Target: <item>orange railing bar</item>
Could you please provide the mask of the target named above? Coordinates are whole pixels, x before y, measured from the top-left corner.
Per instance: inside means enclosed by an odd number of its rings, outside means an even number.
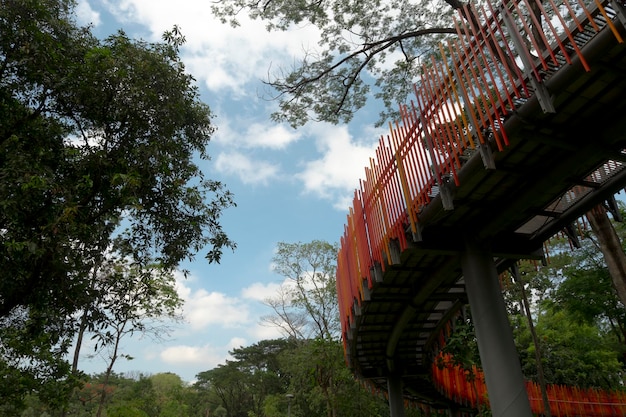
[[[443,186],[445,178],[452,178],[458,186],[458,173],[463,163],[461,156],[468,149],[487,142],[491,133],[500,151],[509,145],[503,125],[504,118],[522,101],[530,97],[529,77],[541,82],[549,65],[541,52],[534,58],[526,48],[517,51],[511,46],[509,30],[525,35],[538,52],[540,42],[548,47],[547,55],[557,71],[560,66],[556,55],[561,54],[566,62],[571,62],[567,49],[576,51],[584,68],[589,68],[574,32],[600,31],[608,26],[619,43],[624,41],[604,6],[608,0],[595,0],[588,6],[581,0],[576,0],[582,11],[578,17],[570,4],[561,0],[549,0],[544,4],[536,0],[508,0],[496,8],[489,1],[486,8],[469,6],[454,23],[459,38],[438,47],[444,60],[431,62],[429,67],[423,66],[424,74],[420,85],[414,85],[415,100],[408,106],[400,106],[401,121],[390,125],[390,134],[380,138],[378,148],[365,171],[365,179],[354,193],[353,206],[347,216],[337,266],[337,284],[344,336],[354,318],[354,312],[366,295],[366,287],[373,290],[380,269],[384,271],[391,258],[390,243],[397,240],[401,250],[407,247],[406,230],[411,230],[414,240],[419,238],[419,212],[431,202],[435,185]],[[538,29],[543,19],[550,28],[550,34],[541,33],[534,40],[528,20]],[[521,7],[530,8],[532,3],[541,16],[524,17]],[[514,63],[521,56],[525,56],[532,66],[523,70]],[[476,25],[465,22],[462,14],[473,13],[481,24]],[[558,31],[551,19],[559,22]],[[553,37],[553,47],[547,42]]]

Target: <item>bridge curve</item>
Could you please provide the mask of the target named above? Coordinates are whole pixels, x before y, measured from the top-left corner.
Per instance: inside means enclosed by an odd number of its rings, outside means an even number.
[[[403,397],[446,408],[451,401],[433,385],[432,369],[433,347],[441,330],[468,299],[461,259],[469,240],[489,248],[499,272],[521,258],[541,258],[543,242],[561,230],[568,230],[576,219],[626,186],[626,15],[623,0],[577,0],[563,1],[507,0],[497,5],[463,9],[455,22],[459,38],[441,47],[443,60],[428,63],[413,103],[401,107],[402,119],[382,139],[350,208],[338,258],[337,283],[346,360],[357,375],[386,390],[390,380],[401,380]]]

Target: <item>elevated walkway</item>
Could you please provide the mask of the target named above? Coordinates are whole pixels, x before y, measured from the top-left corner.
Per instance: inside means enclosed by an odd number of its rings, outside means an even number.
[[[434,388],[432,372],[433,345],[446,323],[468,300],[461,262],[468,238],[488,247],[500,272],[520,258],[541,258],[543,242],[561,230],[567,230],[576,219],[626,186],[626,24],[623,4],[610,0],[599,2],[545,2],[540,9],[545,31],[539,38],[533,36],[530,1],[512,0],[478,9],[465,9],[457,20],[458,39],[441,48],[445,59],[424,68],[426,74],[417,89],[415,103],[403,108],[403,118],[382,141],[349,213],[339,255],[337,280],[347,364],[360,376],[386,391],[390,379],[401,380],[403,397],[440,407],[448,407],[451,400]],[[476,16],[481,26],[471,24],[470,16]]]

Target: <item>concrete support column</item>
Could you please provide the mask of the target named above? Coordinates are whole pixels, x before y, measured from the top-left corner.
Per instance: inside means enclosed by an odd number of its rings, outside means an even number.
[[[493,417],[531,417],[532,413],[516,348],[502,295],[496,267],[490,250],[478,244],[471,239],[466,239],[466,246],[461,259],[465,283],[477,339],[480,356],[485,377]]]
[[[402,379],[397,376],[389,376],[387,380],[388,386],[388,392],[390,412],[390,417],[405,417]]]

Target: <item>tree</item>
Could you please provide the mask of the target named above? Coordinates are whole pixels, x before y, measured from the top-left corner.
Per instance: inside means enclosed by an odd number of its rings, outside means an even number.
[[[320,339],[314,339],[301,342],[298,347],[285,353],[282,358],[282,366],[291,376],[290,392],[299,394],[294,396],[292,410],[295,415],[320,416],[334,417],[338,415],[338,404],[342,393],[342,384],[346,381],[345,376],[349,380],[351,386],[353,382],[345,363],[341,346],[337,341],[331,341]],[[301,410],[300,414],[295,410]]]
[[[149,417],[148,414],[134,406],[117,406],[110,408],[107,412],[107,417]]]
[[[215,393],[220,401],[219,405],[228,410],[228,415],[235,417],[263,416],[264,401],[269,397],[274,395],[279,396],[284,395],[289,384],[286,373],[279,366],[279,358],[284,351],[293,347],[293,343],[280,339],[275,340],[264,340],[248,347],[237,348],[230,352],[234,359],[211,370],[201,372],[196,376],[198,380],[194,385],[196,388]]]
[[[354,381],[345,365],[340,342],[340,328],[335,281],[337,246],[323,241],[315,240],[308,243],[279,243],[273,260],[274,270],[286,279],[279,290],[277,296],[268,298],[265,303],[272,309],[274,314],[263,318],[265,322],[278,326],[283,329],[288,337],[296,342],[295,347],[281,355],[283,366],[291,376],[291,393],[299,393],[294,400],[293,412],[297,415],[299,409],[305,415],[324,415],[334,417],[341,413],[341,398],[347,387],[353,387]]]
[[[214,415],[219,407],[227,411],[227,416],[264,417],[285,417],[291,404],[291,417],[305,416],[315,417],[359,415],[365,417],[374,417],[388,414],[386,402],[381,396],[372,395],[370,391],[355,379],[345,364],[341,342],[320,339],[310,340],[278,339],[274,340],[263,340],[253,345],[236,349],[230,352],[234,359],[213,369],[199,373],[196,377],[197,381],[192,388],[201,403],[194,407],[194,415]]]
[[[178,375],[169,372],[156,374],[150,377],[150,380],[155,393],[155,402],[158,409],[158,415],[164,417],[187,417],[187,407],[184,403],[184,384],[182,380]]]
[[[300,63],[290,69],[281,69],[268,80],[268,85],[275,89],[280,102],[280,109],[272,115],[275,120],[289,122],[296,127],[316,118],[334,123],[349,121],[355,111],[361,108],[371,96],[382,101],[386,108],[378,122],[382,124],[392,115],[397,115],[395,107],[412,93],[412,85],[419,77],[422,56],[445,35],[456,33],[451,17],[452,11],[465,5],[459,0],[394,0],[386,2],[374,1],[318,1],[309,0],[295,3],[287,0],[271,1],[219,0],[213,8],[215,14],[225,21],[237,26],[237,15],[242,11],[247,11],[250,18],[266,20],[268,30],[287,30],[298,24],[307,23],[319,28],[321,51],[308,51]],[[375,86],[373,96],[370,84]]]
[[[611,335],[611,339],[618,345],[615,349],[622,352],[622,360],[626,362],[626,310],[615,288],[610,268],[604,261],[607,258],[593,237],[591,235],[581,241],[581,248],[575,250],[566,257],[571,260],[562,269],[563,278],[550,299],[545,301],[549,308],[566,311],[577,323],[597,326],[603,334]],[[623,239],[625,230],[623,226],[614,228],[619,232],[618,238]],[[561,258],[566,255],[560,253],[557,257]]]
[[[537,318],[537,331],[543,340],[541,356],[544,366],[546,380],[549,384],[568,385],[584,388],[590,388],[615,389],[623,383],[621,375],[624,367],[618,362],[618,355],[606,335],[595,326],[578,322],[569,317],[565,311],[549,311]],[[529,344],[525,353],[526,357],[524,369],[528,376],[536,379],[536,365],[533,344]]]
[[[110,386],[114,386],[113,394],[106,411],[108,417],[116,414],[121,417],[127,415],[157,416],[159,411],[156,399],[156,393],[153,385],[152,376],[140,374],[134,376],[126,373],[121,375],[113,374],[109,377],[108,382]],[[99,381],[103,381],[105,375],[99,375]],[[94,416],[92,411],[88,416]],[[75,414],[69,414],[71,417]]]
[[[205,178],[195,162],[196,158],[209,159],[205,149],[214,129],[210,109],[201,102],[192,77],[186,73],[177,53],[184,40],[177,28],[165,34],[163,43],[134,42],[121,32],[100,42],[85,28],[78,27],[72,17],[72,0],[2,0],[0,7],[0,215],[0,267],[4,272],[0,282],[0,367],[4,380],[1,397],[19,400],[26,391],[51,389],[50,399],[62,398],[57,389],[40,382],[68,383],[69,366],[64,359],[77,327],[73,314],[93,302],[92,276],[112,251],[129,258],[139,268],[157,261],[165,271],[172,271],[182,261],[206,247],[208,261],[219,261],[223,248],[235,248],[219,224],[220,213],[233,204],[232,196],[220,182]]]
[[[626,306],[626,254],[615,229],[608,216],[607,211],[602,204],[587,212],[586,216],[593,231],[597,238],[598,246],[602,252],[610,275],[614,286],[621,301],[622,305]]]
[[[253,409],[253,401],[252,394],[249,388],[251,375],[240,369],[238,362],[226,361],[226,363],[214,369],[198,374],[198,381],[203,380],[205,384],[209,384],[212,390],[220,400],[222,406],[227,410],[229,415],[233,417],[247,417],[248,411]]]
[[[355,378],[350,370],[345,364],[344,352],[341,342],[334,340],[313,339],[300,342],[282,353],[280,357],[281,370],[289,376],[290,384],[287,393],[292,394],[291,405],[291,416],[324,417],[351,416],[372,417],[390,415],[386,399],[381,395],[373,395],[371,388]],[[275,399],[283,405],[287,405],[284,397]],[[413,415],[411,410],[407,410],[407,416]]]
[[[150,379],[141,374],[120,374],[112,373],[108,376],[107,393],[110,399],[107,409],[107,416],[147,416],[152,417],[158,415],[158,410],[154,407],[155,396]],[[66,415],[74,417],[92,417],[96,414],[105,377],[104,373],[90,376],[85,375],[83,384],[76,392],[65,411]],[[48,416],[56,417],[63,415],[56,408],[42,402],[35,393],[27,397],[27,405],[22,413],[9,413],[1,415],[19,415],[23,417]]]
[[[185,391],[185,402],[189,407],[189,415],[207,417],[214,414],[213,413],[214,408],[221,403],[219,399],[211,389],[210,381],[205,378],[201,379],[198,374],[196,377],[197,381],[192,385],[187,387]]]
[[[315,240],[308,243],[289,243],[279,242],[273,259],[274,271],[286,279],[276,296],[267,298],[264,303],[273,310],[273,314],[262,318],[264,322],[279,327],[287,336],[297,339],[319,338],[327,340],[338,340],[340,329],[335,279],[336,267],[337,246],[324,241]]]
[[[96,304],[82,314],[94,334],[91,340],[96,340],[95,350],[104,351],[108,363],[104,376],[99,405],[96,415],[100,417],[106,405],[108,381],[116,361],[120,358],[132,359],[133,358],[120,352],[120,343],[123,338],[132,336],[137,333],[159,340],[167,335],[167,326],[158,324],[165,320],[180,320],[180,309],[183,303],[176,291],[173,276],[157,267],[139,270],[118,261],[101,275],[99,280],[101,297]],[[77,352],[81,344],[77,344]]]
[[[581,248],[575,249],[570,248],[566,239],[552,239],[548,245],[550,259],[547,265],[526,265],[521,271],[533,302],[532,314],[539,343],[533,343],[530,329],[523,324],[527,319],[524,307],[518,307],[520,287],[513,285],[507,287],[509,309],[524,372],[527,377],[536,380],[540,377],[536,361],[541,360],[547,383],[576,385],[582,387],[599,387],[607,389],[615,389],[622,384],[623,364],[618,363],[623,357],[624,348],[618,344],[623,338],[624,311],[611,284],[611,280],[601,252],[590,239],[581,240]]]

